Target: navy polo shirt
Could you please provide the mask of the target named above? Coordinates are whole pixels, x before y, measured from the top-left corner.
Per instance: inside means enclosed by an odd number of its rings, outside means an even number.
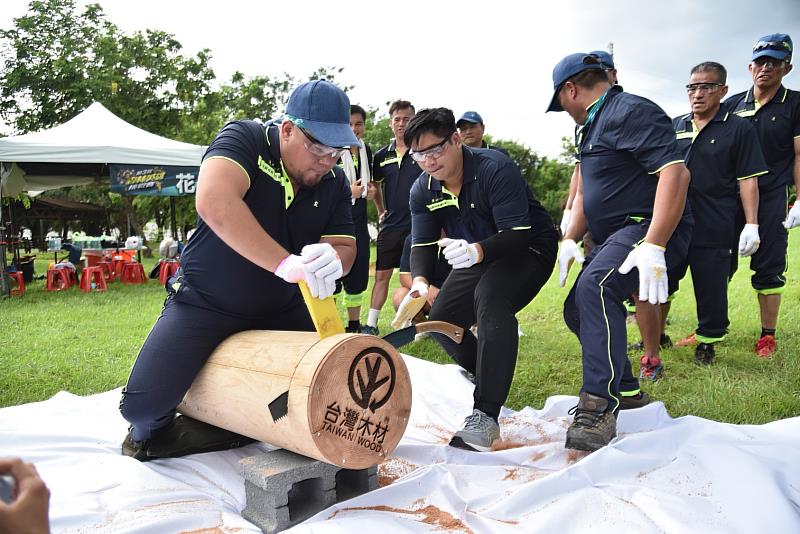
[[[443,228],[448,238],[465,240],[471,243],[480,242],[504,230],[531,229],[531,241],[543,235],[555,235],[552,219],[535,198],[516,165],[505,155],[498,151],[490,149],[473,149],[462,145],[463,163],[463,184],[458,197],[443,187],[441,182],[426,173],[421,174],[412,187],[410,204],[413,221],[412,230],[412,246],[435,245],[439,240]]]
[[[800,136],[800,93],[785,88],[781,86],[771,101],[763,105],[759,105],[753,94],[753,89],[729,97],[725,102],[727,109],[740,117],[748,119],[756,128],[761,146],[770,174],[759,179],[759,188],[767,191],[794,184],[793,169],[795,157],[794,140]]]
[[[335,166],[314,189],[299,188],[296,197],[282,166],[277,126],[260,124],[253,121],[236,121],[227,124],[207,149],[204,159],[224,158],[240,166],[248,176],[250,185],[243,200],[263,229],[276,241],[291,253],[299,254],[305,245],[318,242],[324,236],[353,236],[351,193],[342,170]],[[222,241],[198,215],[197,228],[181,256],[184,284],[203,298],[211,308],[235,315],[249,317],[262,317],[279,312],[300,296],[297,285],[288,283],[244,258]]]
[[[592,122],[581,129],[579,150],[583,187],[583,208],[592,238],[599,244],[625,225],[640,218],[651,219],[652,215],[659,172],[670,164],[683,162],[684,158],[679,151],[670,119],[661,108],[649,100],[623,91],[619,85],[609,89],[601,108],[596,113]],[[688,202],[682,218],[691,220]]]
[[[755,130],[752,125],[721,107],[715,117],[701,130],[697,130],[691,113],[673,119],[677,142],[691,173],[688,195],[695,223],[692,244],[698,246],[729,248],[735,239],[735,217],[738,207],[738,192],[737,181],[763,175],[768,172]]]
[[[393,229],[398,230],[408,230],[411,226],[411,218],[409,210],[409,194],[412,185],[422,171],[417,162],[413,160],[408,149],[401,160],[395,150],[396,146],[394,139],[389,145],[379,150],[375,155],[373,162],[373,180],[377,183],[383,183],[383,196],[384,206],[387,211],[386,215],[381,226],[381,230]]]
[[[437,250],[437,257],[434,272],[428,281],[430,285],[441,288],[452,268],[440,250]],[[411,246],[412,236],[409,234],[405,239],[400,262],[399,272],[402,274],[411,274]]]

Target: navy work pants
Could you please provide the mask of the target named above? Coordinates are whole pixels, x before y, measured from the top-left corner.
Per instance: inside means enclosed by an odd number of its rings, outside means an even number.
[[[627,353],[626,310],[623,302],[639,289],[638,268],[622,276],[617,270],[637,243],[643,240],[649,227],[649,221],[625,226],[610,236],[587,257],[582,269],[564,304],[564,318],[567,325],[580,339],[582,348],[583,384],[581,391],[607,399],[612,410],[618,411],[620,391],[630,392],[638,389],[638,381],[633,375]],[[679,224],[668,244],[665,256],[668,270],[672,271],[686,255],[691,232],[690,224]]]
[[[440,334],[432,335],[456,363],[476,376],[476,385],[474,393],[474,407],[496,418],[508,395],[514,374],[519,340],[517,319],[514,315],[531,302],[549,278],[554,266],[557,247],[554,239],[546,238],[535,242],[525,251],[490,262],[477,264],[467,269],[453,269],[442,286],[429,315],[429,319],[449,322],[464,328],[464,340],[459,344]],[[468,329],[477,322],[478,339]]]

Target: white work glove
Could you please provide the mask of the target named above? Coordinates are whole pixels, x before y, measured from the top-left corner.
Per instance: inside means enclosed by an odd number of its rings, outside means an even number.
[[[312,296],[322,300],[329,297],[334,293],[336,280],[342,276],[343,272],[342,264],[335,250],[329,243],[319,243],[305,246],[302,250],[300,256],[291,254],[283,260],[275,271],[275,275],[290,283],[297,283],[302,280],[306,281]]]
[[[563,212],[562,218],[560,224],[560,228],[562,236],[565,236],[570,221],[571,215],[571,210],[566,208]]]
[[[336,250],[328,243],[317,243],[304,246],[301,252],[301,259],[305,265],[305,269],[315,277],[318,285],[318,298],[322,300],[331,296],[334,294],[337,280],[343,276],[343,266]]]
[[[647,242],[643,242],[631,251],[617,271],[621,274],[627,274],[634,268],[639,269],[639,300],[648,301],[652,304],[666,303],[668,295],[668,282],[665,258],[665,248]]]
[[[478,252],[476,246],[463,239],[454,239],[444,238],[438,241],[438,246],[443,248],[443,252],[444,256],[453,269],[457,269],[468,268],[474,265],[478,262]]]
[[[305,280],[313,297],[317,297],[319,293],[317,280],[315,276],[307,270],[306,265],[301,257],[296,255],[291,254],[281,261],[274,273],[277,276],[290,283],[296,283]]]
[[[786,229],[790,229],[795,227],[800,226],[800,202],[796,201],[791,208],[788,213],[783,225]]]
[[[745,257],[751,256],[753,254],[758,250],[760,243],[759,233],[757,224],[745,224],[745,225],[740,235],[738,251],[740,256]]]
[[[561,244],[561,247],[558,258],[559,278],[559,283],[560,287],[564,287],[570,267],[573,261],[582,264],[585,259],[579,247],[575,241],[571,239],[564,239]]]
[[[408,292],[403,299],[391,324],[393,328],[398,329],[409,326],[412,320],[423,307],[427,299],[429,285],[421,281],[415,281]]]

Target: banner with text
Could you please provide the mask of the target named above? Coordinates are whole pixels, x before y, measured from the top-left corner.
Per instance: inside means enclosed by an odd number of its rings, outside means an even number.
[[[200,167],[179,166],[163,166],[124,164],[110,164],[110,191],[123,194],[169,196],[195,195],[197,175]]]

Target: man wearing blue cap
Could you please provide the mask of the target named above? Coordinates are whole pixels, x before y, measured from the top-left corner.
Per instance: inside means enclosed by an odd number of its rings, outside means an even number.
[[[122,453],[142,461],[235,447],[253,441],[184,416],[175,417],[175,410],[208,357],[223,340],[237,332],[254,329],[312,331],[314,327],[296,284],[304,279],[314,297],[325,299],[334,292],[336,280],[351,268],[356,250],[351,211],[351,191],[341,169],[334,166],[348,146],[360,144],[350,127],[350,102],[343,91],[327,81],[318,80],[302,84],[291,93],[283,119],[265,124],[247,120],[228,123],[207,149],[200,171],[196,199],[198,226],[182,254],[180,271],[167,282],[168,296],[159,318],[142,347],[122,395],[119,409],[132,426],[122,445]]]
[[[579,126],[577,140],[581,171],[571,220],[561,246],[558,262],[562,287],[572,261],[584,262],[584,266],[564,304],[565,322],[582,342],[583,382],[573,422],[567,431],[566,448],[593,451],[607,445],[616,434],[616,415],[621,405],[621,393],[641,395],[627,356],[624,300],[638,291],[638,298],[656,304],[667,299],[667,271],[685,257],[691,233],[691,215],[686,205],[686,194],[690,177],[677,146],[671,121],[660,108],[648,100],[622,91],[621,87],[610,84],[599,60],[590,54],[576,53],[563,58],[553,70],[554,94],[547,111],[567,111]],[[576,242],[588,229],[597,245],[585,260]]]
[[[800,205],[796,202],[785,218],[789,185],[794,184],[800,191],[800,93],[785,88],[782,84],[783,77],[791,72],[793,46],[791,38],[785,34],[771,34],[759,39],[754,46],[749,67],[754,85],[747,91],[732,96],[724,102],[728,110],[751,121],[756,128],[769,173],[759,178],[759,205],[758,220],[762,246],[751,258],[750,269],[755,272],[750,281],[758,296],[762,328],[760,337],[755,346],[755,352],[760,357],[771,357],[776,349],[775,337],[781,298],[785,286],[786,254],[788,243],[787,230],[800,225]],[[740,230],[744,225],[744,216],[740,209],[738,224]]]
[[[471,148],[477,148],[494,149],[508,155],[507,151],[501,147],[491,145],[485,142],[483,138],[485,130],[485,126],[482,118],[480,114],[474,111],[466,111],[459,119],[456,124],[463,144]]]

